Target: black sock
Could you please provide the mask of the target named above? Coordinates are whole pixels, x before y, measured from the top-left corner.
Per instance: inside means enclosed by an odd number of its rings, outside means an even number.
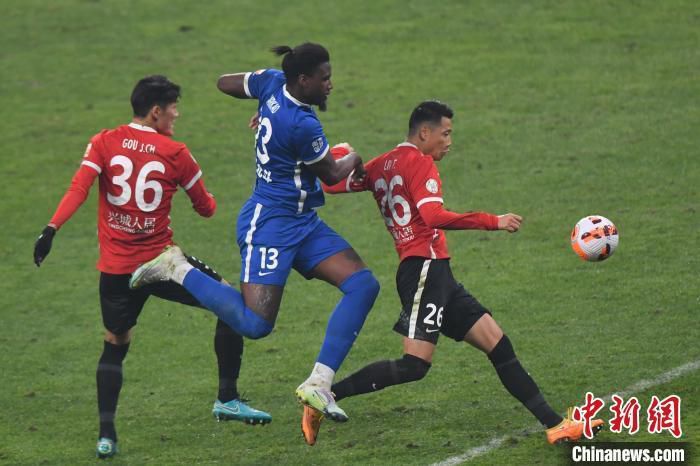
[[[123,345],[115,345],[105,341],[103,351],[98,363],[96,374],[98,407],[100,422],[99,438],[105,437],[117,441],[117,437],[114,422],[119,395],[122,385],[122,363],[129,349],[129,344]]]
[[[378,361],[368,365],[348,377],[333,385],[331,389],[335,396],[336,401],[352,396],[384,389],[389,386],[420,380],[427,374],[431,364],[415,356],[405,354],[402,359]]]
[[[239,375],[243,350],[243,338],[220,319],[217,322],[214,344],[215,350],[217,357],[219,377],[219,383],[218,400],[224,403],[238,398],[237,381]]]
[[[515,354],[511,343],[507,336],[503,336],[488,356],[494,367],[502,383],[511,395],[517,399],[544,425],[549,428],[561,423],[562,419],[548,404],[544,399],[538,387],[534,381],[521,365]]]

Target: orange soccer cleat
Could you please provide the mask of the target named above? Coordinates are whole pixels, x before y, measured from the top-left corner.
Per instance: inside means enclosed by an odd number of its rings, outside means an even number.
[[[567,416],[562,422],[555,426],[546,430],[547,441],[551,444],[556,444],[564,442],[571,442],[580,440],[584,433],[584,422],[572,419],[573,408],[569,408]],[[597,434],[604,426],[604,421],[597,419],[590,420],[593,435]]]
[[[307,444],[311,446],[315,444],[323,417],[323,413],[304,404],[301,426],[302,433]]]

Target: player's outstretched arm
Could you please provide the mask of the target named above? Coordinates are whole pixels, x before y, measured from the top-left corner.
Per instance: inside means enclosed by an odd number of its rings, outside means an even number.
[[[446,230],[467,230],[471,229],[490,230],[499,230],[499,217],[490,213],[482,212],[475,212],[455,213],[444,208],[441,202],[425,202],[419,208],[420,215],[428,227]]]
[[[245,77],[246,73],[236,73],[232,74],[225,74],[219,77],[217,83],[217,88],[222,92],[233,97],[244,99],[250,98],[245,91]]]
[[[522,217],[517,214],[510,213],[498,216],[498,230],[505,230],[511,233],[517,232],[519,229],[522,221]]]

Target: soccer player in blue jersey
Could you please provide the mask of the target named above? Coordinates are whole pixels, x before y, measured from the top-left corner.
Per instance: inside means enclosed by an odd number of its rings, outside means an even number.
[[[335,374],[351,348],[379,291],[379,283],[350,245],[319,218],[315,210],[324,204],[324,194],[318,179],[330,186],[346,178],[355,170],[360,174],[363,170],[361,158],[353,151],[337,161],[330,153],[328,142],[313,107],[325,110],[326,100],[332,89],[329,53],[321,44],[305,43],[294,48],[280,46],[272,49],[282,60],[282,70],[269,69],[220,76],[217,85],[219,90],[235,98],[258,100],[258,116],[255,143],[256,179],[252,195],[240,211],[237,224],[237,238],[241,254],[241,292],[214,280],[188,264],[179,248],[172,247],[134,272],[131,283],[134,288],[156,281],[170,279],[181,284],[204,305],[242,335],[251,338],[262,338],[271,332],[278,313],[285,284],[292,268],[308,279],[319,278],[339,288],[343,295],[330,316],[324,341],[310,377],[296,389],[299,401],[336,421],[347,421],[347,415],[335,402],[330,389]]]

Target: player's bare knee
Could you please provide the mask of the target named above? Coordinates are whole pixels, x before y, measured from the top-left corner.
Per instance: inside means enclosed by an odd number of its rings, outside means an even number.
[[[121,334],[115,334],[108,330],[105,331],[104,340],[114,345],[122,346],[130,343],[132,331],[131,329]]]

